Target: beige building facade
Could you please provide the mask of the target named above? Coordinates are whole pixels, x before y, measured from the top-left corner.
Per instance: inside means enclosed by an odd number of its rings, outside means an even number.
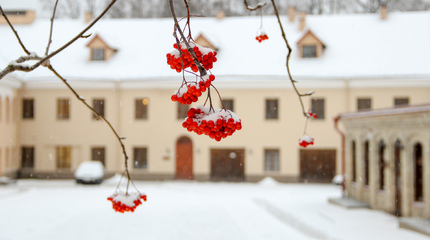
[[[345,165],[346,191],[347,195],[370,204],[371,208],[380,209],[401,216],[411,216],[423,218],[430,218],[430,167],[430,117],[430,104],[360,112],[340,115],[340,121],[345,125]]]
[[[243,129],[218,142],[207,137],[188,132],[182,125],[187,110],[171,100],[171,96],[180,86],[183,77],[168,67],[165,54],[173,50],[172,19],[108,19],[101,21],[92,28],[93,35],[87,39],[81,39],[50,61],[86,101],[109,120],[124,140],[132,174],[136,179],[186,179],[228,181],[257,181],[269,176],[284,182],[329,182],[337,174],[342,172],[342,140],[334,128],[333,120],[339,113],[430,102],[430,72],[425,62],[428,58],[430,37],[422,31],[407,27],[411,25],[427,27],[428,13],[394,13],[383,20],[376,14],[362,15],[307,16],[300,21],[283,17],[286,33],[292,47],[291,70],[300,92],[316,91],[312,96],[303,98],[306,109],[318,114],[318,118],[309,120],[305,131],[305,122],[298,98],[287,77],[285,66],[286,49],[275,16],[265,16],[265,30],[271,38],[260,45],[253,35],[261,24],[259,17],[228,18],[199,18],[192,21],[193,37],[203,45],[217,49],[218,59],[211,71],[216,77],[213,84],[220,93],[225,105],[241,118]],[[0,80],[0,175],[45,178],[70,178],[79,164],[86,160],[101,160],[110,175],[123,172],[124,160],[120,145],[106,124],[94,118],[92,113],[56,78],[48,70],[40,68],[30,73],[15,72]],[[27,25],[17,25],[17,29],[23,39],[32,38],[27,43],[30,49],[45,49],[46,37],[43,33],[50,24],[49,19],[37,19]],[[57,19],[51,49],[57,48],[85,26],[84,20],[65,20]],[[5,66],[22,54],[20,47],[15,47],[16,39],[7,25],[0,25],[0,31],[5,43],[0,45],[0,66]],[[305,133],[315,138],[315,144],[306,148],[299,147],[299,140]],[[386,38],[414,42],[398,49],[386,43]],[[215,107],[221,107],[221,102],[211,89]],[[204,97],[190,107],[204,104]]]

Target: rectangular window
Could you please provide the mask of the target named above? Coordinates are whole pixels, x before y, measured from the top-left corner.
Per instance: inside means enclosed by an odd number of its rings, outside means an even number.
[[[148,98],[145,98],[141,99],[136,99],[135,102],[135,118],[138,119],[147,119],[148,117],[148,108],[149,100]]]
[[[93,107],[94,109],[100,116],[105,117],[104,112],[105,114],[105,100],[103,99],[93,99]],[[97,119],[97,115],[95,114],[91,114],[93,115],[93,119]]]
[[[34,117],[34,99],[23,99],[23,103],[22,110],[23,110],[22,114],[22,118],[25,119],[33,119]]]
[[[187,113],[189,110],[189,105],[183,104],[182,104],[178,102],[177,105],[177,119],[182,119],[182,120],[186,118],[187,117]]]
[[[313,113],[317,114],[317,119],[324,119],[325,115],[325,100],[323,98],[319,98],[317,99],[313,99],[311,100],[312,112]]]
[[[58,169],[70,169],[71,167],[71,147],[69,146],[57,146],[56,149],[56,165]]]
[[[265,152],[265,171],[279,171],[280,167],[279,166],[279,150],[275,149],[266,149]]]
[[[94,48],[92,49],[91,60],[96,61],[101,61],[105,60],[105,49],[103,48]]]
[[[230,99],[224,99],[223,98],[222,103],[224,107],[224,108],[229,110],[234,111],[234,101]]]
[[[34,166],[34,147],[31,146],[21,147],[21,154],[22,168],[33,168]]]
[[[92,156],[91,160],[99,161],[103,163],[104,166],[105,164],[105,147],[93,147],[91,150],[91,156]]]
[[[266,100],[266,119],[278,119],[278,100],[276,99],[270,99]]]
[[[316,46],[314,45],[304,45],[303,48],[303,58],[315,58],[317,57],[316,50]]]
[[[358,111],[363,110],[370,110],[371,108],[371,99],[369,98],[358,98],[357,101],[357,109]]]
[[[147,148],[141,147],[136,147],[138,148],[134,148],[133,153],[134,164],[133,164],[135,169],[147,169]]]
[[[409,104],[409,98],[405,97],[401,97],[403,98],[395,98],[394,100],[394,104],[396,107],[401,106],[405,106]]]
[[[70,100],[68,99],[57,99],[57,119],[69,119],[70,115]]]

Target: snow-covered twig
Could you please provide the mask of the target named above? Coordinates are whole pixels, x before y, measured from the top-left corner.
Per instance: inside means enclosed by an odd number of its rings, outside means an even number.
[[[27,72],[32,71],[41,65],[42,65],[48,60],[56,55],[61,52],[72,44],[79,39],[87,36],[83,35],[98,22],[107,12],[113,5],[117,0],[112,0],[102,13],[96,18],[85,28],[73,38],[68,42],[61,47],[49,54],[44,56],[38,61],[34,64],[28,67],[24,68],[17,65],[16,69],[14,65],[9,65],[4,69],[0,73],[4,73],[4,75],[0,75],[0,80],[6,75],[14,71],[25,71]],[[23,49],[28,56],[30,53],[25,47],[18,35],[12,24],[11,24],[3,10],[0,5],[0,10],[2,14],[5,18],[12,30],[15,34]]]

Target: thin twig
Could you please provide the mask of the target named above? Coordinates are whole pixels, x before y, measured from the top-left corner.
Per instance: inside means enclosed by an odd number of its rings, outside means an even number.
[[[56,0],[54,7],[52,16],[50,20],[51,21],[50,32],[50,33],[47,46],[46,49],[45,56],[48,55],[50,46],[52,42],[52,36],[54,20],[56,12],[56,10],[58,3],[59,0]]]
[[[28,55],[30,55],[30,53],[26,48],[20,38],[17,31],[15,29],[12,24],[9,20],[2,8],[0,4],[0,11],[3,16],[11,29],[14,33],[16,37],[24,52]],[[0,78],[1,80],[1,76]]]
[[[126,171],[128,168],[127,164],[128,156],[126,152],[125,146],[122,140],[125,138],[119,136],[117,132],[111,124],[106,118],[102,116],[93,108],[86,102],[84,98],[81,97],[67,81],[67,80],[58,73],[52,66],[53,65],[48,65],[47,68],[53,72],[69,89],[76,97],[79,100],[99,118],[103,120],[109,127],[116,137],[121,146],[125,160],[125,167]]]
[[[307,113],[306,113],[302,98],[304,96],[310,96],[305,94],[300,94],[295,84],[296,82],[292,77],[291,71],[290,70],[289,63],[292,51],[292,50],[286,37],[285,31],[284,31],[281,19],[280,19],[278,10],[276,4],[274,0],[271,0],[272,5],[274,9],[275,14],[277,18],[281,32],[282,37],[285,43],[288,50],[288,53],[286,59],[286,66],[288,74],[289,80],[290,80],[294,90],[298,96],[299,100],[302,110],[304,116],[307,117]],[[248,6],[247,1],[248,0],[244,0],[244,2],[246,9],[250,11],[254,11],[261,8],[267,4],[264,3],[259,3],[256,7],[252,8]]]
[[[181,37],[193,59],[196,66],[197,66],[201,76],[203,76],[207,74],[206,70],[203,67],[199,62],[193,48],[190,47],[190,45],[185,36],[179,25],[174,8],[172,0],[169,0],[171,13],[175,24],[175,28],[179,33]],[[174,32],[173,36],[177,39],[175,32]],[[180,46],[178,46],[178,50],[181,52]],[[183,0],[185,1],[187,0]]]

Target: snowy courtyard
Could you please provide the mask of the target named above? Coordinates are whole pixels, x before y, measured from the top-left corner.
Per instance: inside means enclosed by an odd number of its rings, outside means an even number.
[[[310,239],[337,240],[429,240],[427,236],[398,228],[398,218],[384,212],[366,209],[358,209],[350,210],[328,203],[328,197],[341,197],[340,186],[312,184],[283,184],[275,182],[269,178],[259,183],[222,183],[185,181],[147,182],[137,181],[136,185],[139,190],[147,194],[149,200],[138,207],[134,213],[117,213],[112,208],[111,202],[107,201],[107,197],[113,193],[118,182],[117,178],[107,180],[100,185],[79,185],[71,180],[20,180],[15,184],[0,186],[0,240],[41,239],[45,240],[58,239],[158,239],[206,239],[259,239],[275,239],[306,240]]]

